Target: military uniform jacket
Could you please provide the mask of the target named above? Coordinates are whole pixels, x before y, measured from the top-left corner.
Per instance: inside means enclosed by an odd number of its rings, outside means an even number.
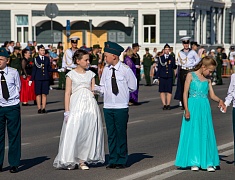
[[[158,68],[157,74],[156,76],[157,78],[161,77],[162,78],[171,78],[173,77],[173,73],[174,71],[172,70],[177,68],[175,61],[175,58],[172,56],[170,54],[166,60],[165,55],[163,55],[159,57]]]
[[[201,59],[200,58],[196,52],[197,51],[195,51],[191,49],[189,49],[188,53],[185,53],[183,48],[178,54],[177,60],[176,64],[182,68],[193,68],[199,63]]]
[[[62,63],[62,67],[65,68],[70,68],[72,69],[77,67],[73,62],[73,58],[72,60],[73,55],[76,50],[74,51],[72,51],[72,48],[70,48],[66,50],[63,57]]]
[[[143,65],[146,66],[151,66],[152,65],[154,61],[152,60],[154,60],[152,55],[150,54],[145,54],[143,57]]]
[[[98,68],[99,60],[99,55],[97,54],[93,54],[94,53],[92,53],[91,57],[92,55],[91,62],[90,63],[91,67],[95,67]]]
[[[62,68],[62,61],[64,54],[62,51],[59,55],[59,58],[57,64],[59,68]]]
[[[218,53],[216,57],[216,60],[218,65],[222,65],[223,61],[222,53]]]
[[[16,69],[17,69],[17,70],[20,74],[21,68],[21,56],[19,52],[16,56],[14,53],[10,55],[10,67],[12,67]]]
[[[57,72],[57,70],[56,69],[52,69],[50,63],[50,59],[48,57],[44,56],[44,60],[42,61],[40,57],[41,56],[39,56],[34,59],[34,65],[32,71],[31,81],[36,80],[41,81],[45,80],[49,80],[49,72]]]

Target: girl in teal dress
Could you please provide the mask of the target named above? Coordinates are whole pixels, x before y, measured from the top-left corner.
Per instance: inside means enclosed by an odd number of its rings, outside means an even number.
[[[218,97],[214,93],[210,80],[206,78],[211,75],[214,71],[216,67],[217,63],[214,59],[208,57],[204,57],[196,67],[194,72],[191,72],[187,74],[184,90],[183,98],[185,106],[185,112],[182,120],[182,124],[177,154],[176,157],[175,165],[182,168],[191,167],[191,170],[196,171],[200,169],[207,169],[207,171],[211,172],[215,171],[215,167],[219,165],[219,158],[214,130],[213,126],[211,110],[210,105],[208,98],[208,91],[212,100],[213,100],[219,103],[219,107],[225,110],[225,106],[223,101]]]

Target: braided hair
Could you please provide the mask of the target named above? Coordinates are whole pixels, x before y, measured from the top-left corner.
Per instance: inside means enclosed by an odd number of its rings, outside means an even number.
[[[76,50],[72,58],[74,64],[77,64],[76,60],[77,62],[77,60],[81,60],[83,56],[89,54],[87,51],[81,49],[77,49],[79,50]]]

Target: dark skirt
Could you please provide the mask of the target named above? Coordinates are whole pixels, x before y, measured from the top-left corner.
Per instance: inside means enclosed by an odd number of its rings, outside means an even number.
[[[162,92],[167,93],[172,93],[173,79],[174,78],[161,78],[160,76],[159,81],[159,92],[162,93]]]

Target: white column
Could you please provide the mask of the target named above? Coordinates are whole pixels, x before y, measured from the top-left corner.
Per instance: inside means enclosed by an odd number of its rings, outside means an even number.
[[[34,40],[32,38],[32,32],[33,34],[32,29],[32,11],[29,11],[28,16],[28,40],[30,41]]]
[[[231,16],[231,44],[234,44],[235,42],[235,13],[232,13]]]
[[[221,37],[222,33],[222,13],[221,15],[222,11],[221,9],[218,9],[217,20],[217,38],[218,42],[216,43],[221,44],[221,43],[222,35]]]
[[[195,38],[198,43],[200,43],[200,18],[201,14],[200,16],[200,11],[198,8],[196,11],[196,17],[195,15],[196,20],[195,18],[196,23],[195,28]]]
[[[215,10],[216,9],[212,8],[211,17],[211,43],[212,45],[215,44],[215,16],[216,18],[215,14]]]
[[[206,10],[203,10],[202,13],[203,13],[202,28],[202,44],[206,44],[207,34],[207,14]]]
[[[223,27],[222,36],[222,44],[225,44],[225,24],[226,14],[226,10],[224,6],[223,13],[223,20],[222,29]]]

